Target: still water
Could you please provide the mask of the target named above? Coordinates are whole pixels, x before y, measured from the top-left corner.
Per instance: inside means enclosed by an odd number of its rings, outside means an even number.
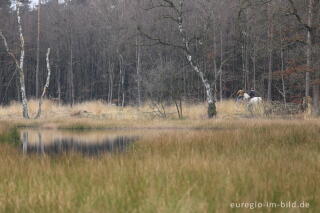
[[[74,131],[54,130],[32,129],[20,129],[20,137],[22,144],[21,149],[24,154],[40,154],[53,155],[73,153],[80,153],[84,155],[90,156],[94,156],[113,152],[118,153],[127,151],[131,144],[137,140],[138,136],[128,133],[123,132],[107,131],[90,131],[80,132]]]

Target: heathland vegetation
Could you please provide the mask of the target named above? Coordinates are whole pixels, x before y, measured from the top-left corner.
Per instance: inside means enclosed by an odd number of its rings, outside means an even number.
[[[36,120],[22,120],[19,105],[12,105],[1,109],[1,114],[0,131],[1,150],[0,159],[0,211],[7,212],[234,212],[248,212],[248,208],[232,209],[229,204],[239,202],[274,202],[289,201],[308,202],[311,206],[307,209],[295,209],[299,211],[317,212],[320,207],[320,192],[318,188],[320,172],[319,160],[320,146],[320,121],[313,119],[303,119],[303,116],[282,119],[278,117],[251,116],[242,105],[235,105],[231,101],[217,104],[217,108],[220,113],[216,119],[206,119],[205,104],[184,106],[185,119],[178,119],[175,107],[167,107],[168,118],[152,118],[147,112],[152,110],[147,106],[138,108],[109,106],[99,102],[78,104],[73,107],[55,105],[45,100],[43,118]],[[109,153],[99,156],[85,156],[75,153],[52,156],[48,155],[23,155],[18,128],[30,126],[34,128],[59,129],[77,132],[82,135],[90,128],[113,132],[118,131],[142,135],[135,143],[131,144],[124,153]],[[289,212],[286,208],[264,208],[263,211]],[[33,112],[32,101],[30,111]]]

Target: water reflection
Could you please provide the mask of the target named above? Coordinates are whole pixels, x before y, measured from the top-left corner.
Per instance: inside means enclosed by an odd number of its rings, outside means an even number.
[[[20,131],[20,135],[22,143],[22,150],[24,154],[42,154],[53,155],[70,153],[75,152],[80,153],[84,155],[93,156],[98,155],[109,152],[121,152],[126,151],[129,145],[135,141],[138,138],[129,134],[112,133],[103,131],[89,131],[84,133],[70,132],[61,131],[55,130],[42,130],[24,129]]]

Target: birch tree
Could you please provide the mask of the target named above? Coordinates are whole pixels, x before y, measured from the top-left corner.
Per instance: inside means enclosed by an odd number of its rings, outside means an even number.
[[[179,0],[176,1],[172,0],[161,0],[158,5],[151,7],[154,8],[156,7],[169,9],[175,15],[171,16],[165,16],[169,19],[174,22],[179,33],[182,45],[173,44],[162,40],[158,38],[155,38],[145,33],[140,30],[144,36],[151,40],[156,41],[160,44],[174,47],[178,48],[182,50],[189,65],[190,65],[194,72],[196,72],[200,78],[203,85],[206,91],[206,98],[208,105],[208,117],[211,118],[217,115],[216,108],[215,97],[214,99],[212,88],[209,82],[204,73],[194,59],[195,58],[191,50],[190,45],[190,41],[187,33],[184,27],[184,6],[185,0]]]
[[[16,58],[15,54],[11,51],[8,45],[6,38],[0,30],[0,35],[4,43],[7,53],[11,56],[15,63],[17,69],[19,73],[20,89],[20,93],[21,93],[23,117],[26,119],[29,119],[28,108],[28,103],[26,93],[25,80],[24,71],[24,67],[25,47],[25,42],[23,34],[22,26],[22,22],[20,14],[20,7],[22,3],[18,1],[16,3],[16,10],[17,16],[18,28],[20,43],[20,61]]]
[[[42,94],[39,101],[38,111],[35,117],[35,119],[36,119],[40,118],[42,111],[42,107],[41,109],[43,101],[43,100],[46,94],[47,90],[49,87],[50,79],[51,75],[50,58],[49,60],[50,54],[50,48],[48,48],[46,56],[47,68],[48,71],[47,76],[46,82],[44,86]]]
[[[20,42],[20,62],[16,57],[16,56],[10,48],[9,48],[7,40],[1,30],[0,31],[0,36],[2,39],[7,52],[12,58],[14,61],[19,74],[20,90],[22,102],[22,106],[23,116],[25,119],[29,119],[28,102],[26,94],[25,80],[24,69],[25,46],[25,42],[23,33],[22,28],[22,22],[21,18],[20,11],[21,2],[17,1],[16,7],[17,13],[17,17],[18,27]],[[39,106],[38,111],[35,117],[35,119],[39,118],[41,115],[41,108],[43,101],[43,99],[49,86],[51,72],[49,60],[50,53],[50,49],[49,47],[47,54],[47,65],[48,73],[46,83],[44,87],[42,95],[39,101]]]

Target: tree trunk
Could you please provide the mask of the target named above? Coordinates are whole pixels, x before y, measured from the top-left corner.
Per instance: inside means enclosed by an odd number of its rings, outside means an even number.
[[[68,19],[69,37],[70,35],[69,39],[70,57],[69,74],[69,78],[68,79],[69,83],[68,84],[69,88],[68,94],[69,92],[69,102],[71,106],[71,108],[74,104],[74,81],[73,64],[73,30],[71,20],[71,4],[70,6],[71,0],[66,1],[68,2],[67,7],[68,5],[68,13],[69,21]]]
[[[137,59],[136,60],[137,65],[136,66],[137,82],[138,102],[138,106],[141,106],[141,96],[140,85],[141,81],[140,83],[141,76],[140,78],[141,62],[141,50],[139,38],[137,35],[136,42],[136,55]]]
[[[314,69],[315,68],[313,63],[314,63],[312,59],[314,55],[314,44],[315,46],[314,39],[314,34],[317,30],[316,27],[316,23],[318,19],[319,15],[319,10],[320,4],[319,0],[309,0],[308,17],[308,23],[309,29],[308,27],[307,48],[307,62],[308,68]],[[315,116],[319,116],[320,112],[319,107],[319,91],[320,69],[316,69],[314,74],[313,93],[312,114]],[[306,90],[311,88],[310,87],[310,77],[309,75],[308,89],[307,87],[307,83],[306,86]],[[306,84],[308,79],[306,77]],[[306,74],[311,75],[308,72]]]
[[[313,68],[314,68],[312,60],[313,55],[314,43],[314,34],[316,30],[314,26],[318,16],[319,16],[319,1],[311,0],[309,0],[308,15],[308,26],[309,26],[307,38],[307,63],[308,69]],[[320,112],[319,107],[319,85],[320,75],[319,70],[315,70],[314,79],[315,83],[313,85],[313,101],[312,106],[313,104],[312,114],[315,116],[319,116]],[[306,95],[308,94],[307,93],[310,88],[310,75],[308,71],[306,74]]]
[[[217,81],[218,75],[216,55],[216,39],[215,26],[214,24],[213,35],[213,57],[214,73],[214,97],[217,97]]]
[[[35,85],[36,89],[36,98],[39,98],[39,72],[40,56],[40,20],[41,4],[41,0],[38,0],[38,21],[37,25],[38,29],[37,34],[37,51],[36,49],[37,53],[35,54],[37,54],[36,71],[36,81]]]
[[[282,75],[281,73],[282,90],[282,94],[285,107],[286,108],[287,108],[286,93],[285,85],[284,74],[283,75],[284,69],[284,57],[282,45],[282,39],[281,42],[281,71]]]
[[[20,8],[21,4],[22,3],[18,2],[16,3],[17,13],[18,28],[19,32],[20,44],[21,52],[20,56],[20,60],[19,62],[13,52],[9,49],[7,41],[5,37],[2,32],[1,30],[0,32],[0,36],[3,40],[7,53],[12,57],[18,70],[19,74],[20,88],[22,104],[22,108],[23,116],[25,119],[29,119],[28,108],[28,103],[26,95],[25,81],[24,72],[24,59],[25,55],[24,42],[24,38],[22,28],[21,18],[20,13]]]
[[[268,23],[269,21],[268,25],[269,43],[269,56],[268,73],[268,84],[267,95],[267,99],[269,102],[272,101],[272,78],[273,60],[273,17],[272,6],[270,2],[268,5]]]
[[[279,30],[280,32],[280,49],[281,53],[280,51],[281,61],[281,74],[282,90],[282,94],[285,107],[285,109],[287,109],[286,92],[284,76],[284,55],[283,42],[282,27],[281,25]]]
[[[223,84],[222,80],[223,72],[223,44],[222,31],[220,28],[220,45],[221,45],[220,49],[221,47],[220,52],[220,61],[221,61],[219,73],[219,82],[220,98],[220,102],[222,102],[223,96],[223,87],[222,83]]]
[[[123,76],[122,69],[122,59],[120,54],[119,59],[119,74],[118,89],[118,95],[117,100],[118,98],[117,105],[121,106],[120,105],[121,103],[121,99],[122,83],[122,74]]]
[[[253,87],[255,91],[256,89],[256,46],[254,43],[253,56],[253,60],[252,58],[253,62]]]
[[[61,70],[59,65],[60,61],[60,56],[59,47],[57,51],[57,56],[58,62],[56,67],[57,77],[57,82],[58,96],[58,100],[59,102],[58,103],[60,107],[61,103]]]
[[[247,87],[247,74],[245,66],[245,58],[244,43],[241,48],[242,62],[242,66],[243,78],[244,88],[245,90],[249,89]]]
[[[49,47],[47,53],[46,57],[47,67],[48,72],[45,86],[44,86],[42,94],[39,101],[38,111],[36,117],[35,115],[35,119],[36,119],[40,118],[42,110],[42,105],[43,99],[49,86],[51,73],[50,60],[49,61],[50,53],[50,49]]]
[[[215,99],[212,93],[212,88],[210,84],[204,74],[195,63],[193,60],[189,46],[189,43],[187,38],[186,33],[183,27],[183,16],[182,18],[183,10],[183,5],[184,1],[180,0],[179,4],[178,15],[178,29],[184,45],[185,49],[185,55],[187,59],[188,62],[193,69],[199,76],[206,91],[206,97],[208,105],[208,116],[209,118],[213,118],[217,114],[216,110]]]
[[[109,104],[112,104],[113,96],[113,73],[114,65],[110,62],[110,58],[108,64],[108,66],[109,76],[108,74],[109,78],[109,82],[108,87],[109,85],[108,92],[108,100]]]
[[[17,14],[19,30],[20,38],[21,49],[20,64],[19,75],[21,90],[21,94],[23,109],[23,117],[27,119],[29,119],[28,108],[28,103],[26,95],[25,81],[24,70],[24,58],[25,54],[24,45],[24,38],[22,30],[22,26],[20,12],[20,3],[18,3],[17,8]]]
[[[28,132],[23,132],[22,142],[23,146],[22,145],[23,149],[23,154],[27,154],[27,149],[29,141]]]
[[[124,62],[123,57],[124,56],[120,55],[121,64],[121,68],[120,69],[122,70],[121,74],[122,72],[121,81],[121,87],[122,95],[121,106],[124,107],[125,103],[125,90],[124,86],[125,78],[125,69],[123,69],[123,64]]]
[[[74,81],[73,77],[74,79],[73,72],[73,47],[72,36],[71,34],[70,43],[70,59],[69,76],[69,102],[71,105],[72,107],[74,104]]]
[[[319,116],[320,112],[319,107],[319,91],[320,87],[319,86],[319,82],[318,82],[313,85],[313,115],[318,116]],[[316,73],[316,79],[320,79],[319,72],[318,70]]]
[[[312,45],[311,34],[310,30],[307,30],[307,64],[308,70],[312,67],[312,59],[311,61],[312,55]],[[306,74],[305,96],[307,97],[310,96],[310,73],[311,72],[307,71]],[[313,0],[309,0],[308,11],[308,26],[310,27],[312,24],[312,10]]]

